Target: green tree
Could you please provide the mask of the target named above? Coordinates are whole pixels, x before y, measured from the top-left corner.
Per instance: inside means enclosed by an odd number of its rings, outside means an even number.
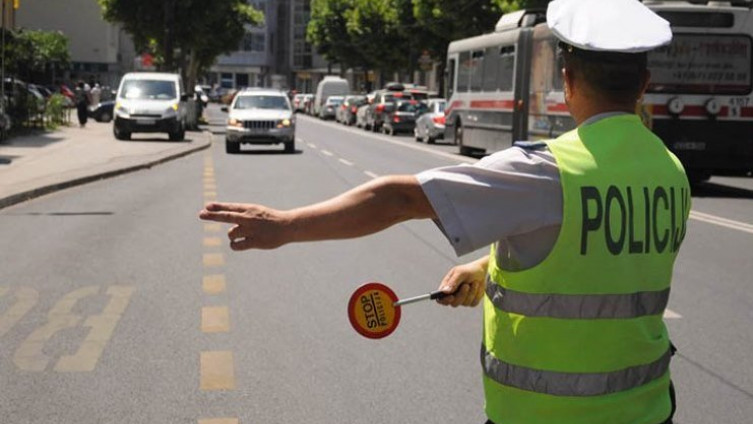
[[[264,19],[263,14],[242,0],[212,0],[210,5],[206,0],[98,0],[106,20],[119,23],[132,36],[138,50],[151,52],[155,55],[162,70],[171,71],[182,70],[188,89],[193,88],[197,76],[214,62],[218,56],[236,50],[245,35],[247,25],[260,25]]]
[[[70,60],[69,51],[69,39],[59,31],[28,30],[22,28],[18,30],[7,30],[6,35],[6,73],[28,79],[35,79],[32,77],[47,78],[50,72],[54,74],[55,70],[67,66]]]
[[[356,0],[311,0],[311,17],[307,29],[307,41],[316,47],[318,53],[322,55],[331,63],[340,63],[341,72],[352,66],[366,66],[370,64],[368,56],[359,49],[358,40],[354,38],[348,28],[348,15],[352,13]]]

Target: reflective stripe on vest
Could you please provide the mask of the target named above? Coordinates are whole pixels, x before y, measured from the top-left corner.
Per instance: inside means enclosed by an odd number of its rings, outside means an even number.
[[[593,396],[610,394],[639,387],[663,376],[668,370],[671,354],[671,349],[654,362],[647,364],[631,367],[616,371],[600,373],[568,373],[539,370],[510,364],[495,358],[482,344],[481,353],[481,360],[485,374],[493,380],[501,384],[532,392],[560,396]]]
[[[668,302],[670,288],[660,291],[619,294],[585,295],[546,294],[520,292],[507,289],[493,282],[487,273],[486,282],[486,294],[498,310],[533,317],[545,317],[567,319],[620,319],[662,314]]]

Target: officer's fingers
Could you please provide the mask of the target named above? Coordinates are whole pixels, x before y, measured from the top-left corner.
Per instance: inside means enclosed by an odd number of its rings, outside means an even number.
[[[455,307],[459,306],[464,303],[466,298],[470,292],[470,288],[469,284],[462,284],[456,291],[454,295],[453,294],[453,299],[451,305]]]
[[[231,240],[230,246],[232,250],[237,251],[241,251],[251,249],[254,247],[254,240],[251,236],[250,237],[244,238],[233,240]]]
[[[484,283],[480,283],[479,285],[478,283],[478,288],[475,294],[473,301],[470,306],[473,307],[477,306],[481,301],[483,298],[485,294],[485,285]]]
[[[202,210],[199,215],[200,219],[204,220],[220,222],[238,224],[243,221],[243,217],[241,214],[234,212],[228,212],[222,211],[218,212],[214,212],[207,210]]]
[[[228,232],[228,236],[231,241],[238,239],[245,238],[251,235],[251,231],[248,227],[239,225],[234,225]]]
[[[242,213],[248,210],[248,205],[237,203],[209,202],[205,207],[206,211],[216,212],[225,211]]]

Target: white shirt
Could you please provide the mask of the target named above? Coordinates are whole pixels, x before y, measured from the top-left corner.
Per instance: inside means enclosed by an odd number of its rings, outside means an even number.
[[[504,269],[515,271],[531,268],[544,260],[554,246],[560,230],[563,213],[563,198],[558,165],[554,156],[546,146],[535,149],[513,147],[493,154],[472,165],[461,165],[437,168],[419,173],[416,177],[438,217],[436,223],[450,242],[458,256],[498,242],[497,256],[498,264]],[[581,125],[588,125],[605,118],[623,114],[621,111],[593,116]]]

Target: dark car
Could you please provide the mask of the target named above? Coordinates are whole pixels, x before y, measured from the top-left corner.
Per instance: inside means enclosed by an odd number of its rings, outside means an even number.
[[[377,91],[373,102],[366,111],[366,127],[375,132],[382,130],[382,126],[388,116],[393,110],[396,102],[402,100],[426,100],[429,94],[424,91],[416,89],[406,89],[402,84],[396,83],[392,83],[387,85],[384,89]]]
[[[360,95],[354,95],[350,96],[346,96],[345,99],[336,113],[336,120],[341,123],[350,126],[356,124],[356,115],[359,107],[367,103],[367,99],[366,96]]]
[[[385,114],[385,118],[381,128],[384,134],[394,135],[401,132],[413,132],[415,127],[415,122],[418,116],[427,112],[429,107],[424,103],[414,100],[402,100],[396,102],[393,109],[389,112]]]
[[[112,122],[114,110],[115,100],[109,100],[107,101],[103,101],[95,105],[90,106],[88,114],[91,118],[98,122]]]

